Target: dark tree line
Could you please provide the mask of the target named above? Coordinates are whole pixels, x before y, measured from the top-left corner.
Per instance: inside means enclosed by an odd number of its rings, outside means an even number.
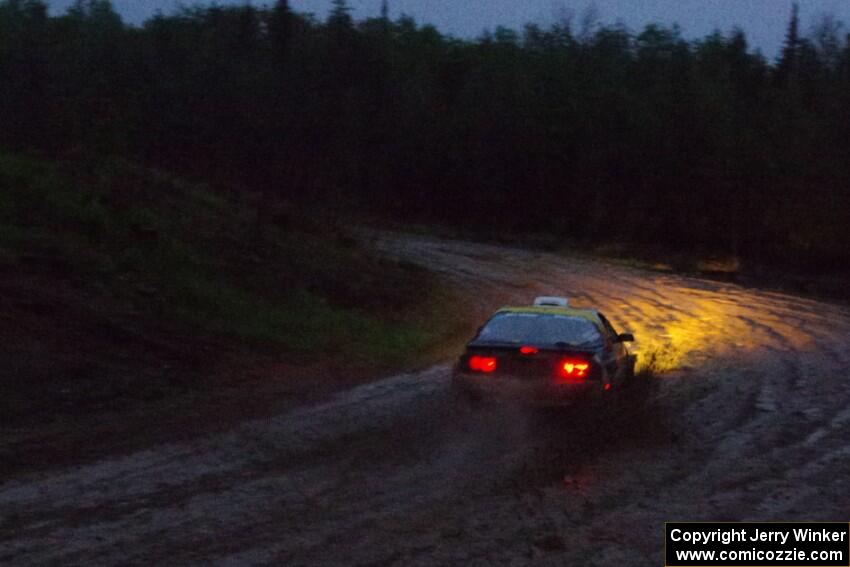
[[[283,0],[270,7],[197,7],[154,17],[139,27],[125,25],[107,0],[80,0],[64,15],[51,18],[41,0],[1,0],[0,15],[0,147],[60,157],[78,153],[118,155],[197,177],[262,191],[270,198],[368,210],[407,220],[440,221],[487,229],[546,232],[573,239],[660,244],[685,251],[735,254],[758,261],[833,268],[850,258],[850,42],[839,23],[827,17],[809,33],[802,30],[795,7],[781,56],[775,64],[750,49],[741,30],[686,42],[678,29],[650,25],[637,34],[619,26],[586,26],[578,33],[567,22],[544,29],[529,24],[521,33],[502,27],[473,41],[450,38],[405,16],[391,21],[386,3],[379,18],[354,22],[344,0],[335,0],[326,22],[292,12]]]

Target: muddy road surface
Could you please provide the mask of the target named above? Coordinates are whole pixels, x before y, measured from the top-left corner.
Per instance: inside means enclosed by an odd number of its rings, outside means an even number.
[[[450,363],[349,389],[324,402],[300,406],[268,419],[249,421],[227,432],[67,469],[8,478],[0,486],[0,563],[27,565],[164,564],[285,565],[662,565],[664,520],[847,520],[850,507],[850,311],[845,307],[732,285],[528,251],[417,236],[381,234],[370,237],[387,254],[434,269],[452,283],[481,318],[502,304],[526,304],[537,294],[569,295],[575,303],[601,307],[620,330],[636,333],[641,361],[661,371],[656,379],[606,405],[576,407],[560,412],[537,412],[515,407],[468,408],[454,402],[449,393]]]

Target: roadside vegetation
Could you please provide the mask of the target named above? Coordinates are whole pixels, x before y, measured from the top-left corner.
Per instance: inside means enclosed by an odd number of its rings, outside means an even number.
[[[436,303],[443,298],[431,276],[423,270],[374,257],[331,218],[278,203],[259,230],[254,196],[188,181],[113,158],[55,162],[0,152],[0,281],[4,312],[0,325],[4,365],[0,391],[3,418],[67,410],[66,402],[78,410],[114,398],[142,399],[167,395],[174,385],[185,387],[197,377],[250,361],[250,355],[300,365],[335,363],[333,367],[354,374],[421,362],[450,329],[452,321]],[[328,379],[317,372],[317,387]]]
[[[253,206],[201,184],[186,183],[164,174],[113,161],[90,167],[49,162],[0,154],[0,248],[4,262],[47,270],[81,284],[90,285],[127,304],[154,323],[165,323],[186,332],[276,346],[295,353],[335,349],[346,355],[389,362],[411,347],[421,346],[428,337],[424,329],[394,325],[393,317],[420,299],[430,283],[428,274],[409,266],[402,266],[372,257],[347,234],[325,219],[306,218],[297,211],[284,209],[274,215],[273,223],[258,233]]]

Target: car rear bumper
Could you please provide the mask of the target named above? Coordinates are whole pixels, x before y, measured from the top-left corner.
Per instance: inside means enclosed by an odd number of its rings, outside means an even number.
[[[520,378],[499,375],[468,374],[455,372],[453,378],[453,387],[474,395],[489,398],[530,405],[552,406],[565,405],[584,399],[600,397],[605,394],[603,382],[598,381],[588,381],[581,383],[558,383],[553,380]]]

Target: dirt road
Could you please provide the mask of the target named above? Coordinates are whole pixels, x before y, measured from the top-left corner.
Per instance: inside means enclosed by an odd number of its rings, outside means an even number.
[[[437,270],[455,285],[482,317],[503,303],[525,303],[540,294],[569,295],[577,303],[600,305],[620,330],[636,333],[640,355],[665,370],[648,395],[621,399],[608,406],[539,414],[516,408],[463,409],[449,399],[449,364],[351,389],[325,402],[297,408],[272,418],[245,423],[229,432],[66,470],[10,479],[0,486],[0,564],[110,564],[453,565],[661,565],[664,520],[848,520],[850,505],[850,311],[844,307],[731,285],[519,250],[414,236],[382,235],[375,243],[387,253]]]

